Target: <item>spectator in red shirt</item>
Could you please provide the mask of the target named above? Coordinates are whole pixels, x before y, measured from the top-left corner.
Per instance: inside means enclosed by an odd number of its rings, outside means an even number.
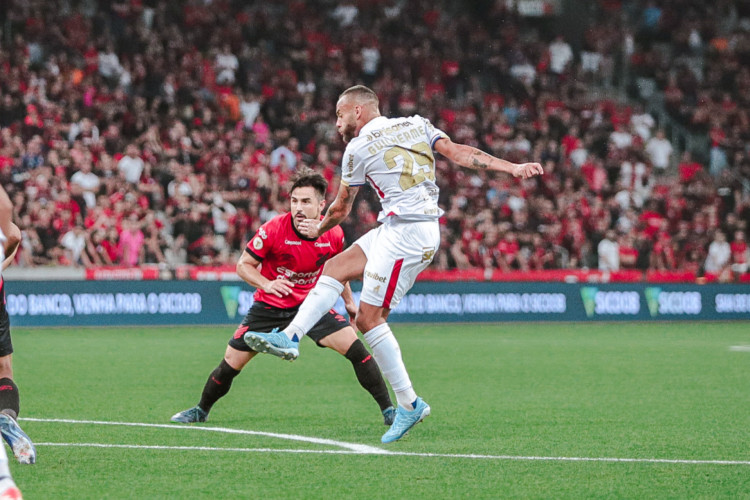
[[[685,184],[691,182],[697,173],[702,170],[702,165],[699,163],[693,160],[692,155],[690,151],[685,151],[678,166],[678,170],[680,182]]]
[[[495,257],[499,267],[503,271],[508,271],[514,269],[526,268],[526,266],[519,254],[520,246],[517,240],[516,232],[508,230],[495,248]]]
[[[676,269],[675,245],[668,232],[659,232],[657,239],[653,247],[650,258],[650,269],[667,270],[672,270]]]
[[[635,269],[639,253],[635,246],[634,238],[630,233],[620,236],[619,245],[620,269]]]
[[[748,269],[748,262],[750,255],[745,237],[745,232],[742,230],[737,230],[734,234],[734,239],[730,245],[731,255],[731,267],[733,272],[740,274],[746,273]]]
[[[644,232],[649,238],[653,239],[655,235],[662,225],[662,223],[665,219],[660,209],[659,211],[659,202],[653,199],[648,201],[646,209],[641,214],[639,218],[640,222],[644,224]]]

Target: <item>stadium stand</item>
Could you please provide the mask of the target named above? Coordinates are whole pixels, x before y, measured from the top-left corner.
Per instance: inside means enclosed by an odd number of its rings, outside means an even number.
[[[750,1],[589,1],[588,26],[578,39],[566,39],[548,19],[521,16],[509,1],[475,2],[471,8],[449,1],[354,0],[253,2],[222,0],[114,0],[9,0],[0,4],[0,178],[12,197],[24,240],[16,260],[21,267],[71,266],[91,269],[141,267],[148,276],[190,277],[190,268],[230,268],[258,226],[286,207],[284,183],[299,164],[320,170],[331,183],[330,200],[334,197],[343,145],[334,128],[334,104],[339,91],[355,83],[369,84],[379,94],[384,114],[422,114],[454,138],[511,160],[532,159],[544,163],[544,178],[519,181],[437,163],[443,208],[443,244],[428,274],[436,280],[470,276],[480,279],[557,279],[580,272],[624,279],[746,281],[748,251],[745,236],[750,218],[750,64]],[[358,199],[354,217],[343,226],[349,242],[376,224],[376,199],[371,191]],[[599,247],[608,230],[614,230],[615,269],[599,272]],[[668,132],[675,126],[708,137],[706,150],[692,150]],[[653,96],[660,96],[666,113],[653,113]]]

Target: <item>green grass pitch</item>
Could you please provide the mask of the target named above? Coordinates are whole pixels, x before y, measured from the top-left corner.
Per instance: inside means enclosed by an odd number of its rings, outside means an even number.
[[[349,362],[332,351],[317,348],[309,339],[302,341],[300,358],[292,364],[269,356],[257,356],[236,380],[230,393],[214,407],[208,423],[182,427],[169,422],[170,415],[196,404],[207,375],[219,362],[233,327],[13,329],[15,377],[21,392],[21,424],[37,444],[38,464],[24,467],[11,460],[11,470],[27,500],[59,498],[218,498],[749,498],[750,490],[750,322],[678,323],[506,324],[393,325],[416,389],[432,406],[432,414],[401,441],[385,446],[378,441],[385,429],[377,406],[357,383]]]

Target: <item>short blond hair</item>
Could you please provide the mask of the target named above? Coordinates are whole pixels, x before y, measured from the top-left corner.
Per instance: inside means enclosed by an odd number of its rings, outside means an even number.
[[[350,96],[362,103],[371,103],[378,107],[379,107],[379,100],[375,92],[369,88],[363,85],[356,85],[347,89],[340,94],[339,99]]]

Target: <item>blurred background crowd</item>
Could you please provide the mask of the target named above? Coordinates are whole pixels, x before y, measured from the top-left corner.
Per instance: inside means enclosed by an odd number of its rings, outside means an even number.
[[[5,0],[0,6],[0,179],[14,201],[17,221],[25,236],[16,260],[19,266],[136,266],[155,262],[170,270],[182,265],[233,265],[250,237],[264,221],[288,209],[287,179],[303,164],[322,172],[330,183],[329,202],[335,195],[344,145],[335,129],[335,102],[340,91],[358,82],[370,86],[379,94],[383,115],[424,115],[456,141],[469,144],[511,161],[541,161],[546,175],[526,181],[462,169],[438,157],[443,242],[432,268],[497,270],[590,269],[685,270],[731,280],[747,271],[748,250],[745,238],[750,212],[750,0],[604,0],[581,2],[585,21],[576,33],[560,31],[553,18],[522,16],[514,0],[455,2],[448,0],[288,0],[272,2],[231,0]],[[379,206],[375,193],[365,189],[344,228],[349,243],[375,225]],[[654,96],[661,97],[664,113],[653,113]],[[683,137],[704,137],[706,142],[686,141]]]

